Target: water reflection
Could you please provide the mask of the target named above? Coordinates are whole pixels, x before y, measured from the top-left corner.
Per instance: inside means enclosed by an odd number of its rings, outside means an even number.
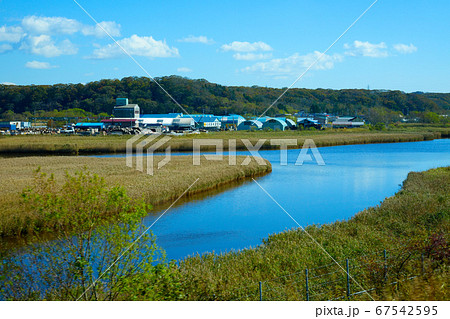
[[[409,172],[425,170],[434,167],[450,165],[450,140],[436,140],[423,142],[339,146],[319,148],[327,166],[319,166],[312,162],[306,162],[301,166],[294,165],[300,150],[288,150],[288,166],[281,166],[278,151],[260,151],[261,156],[271,161],[273,170],[271,174],[259,178],[258,181],[301,225],[320,224],[347,219],[365,208],[379,204],[385,197],[394,195]],[[277,233],[297,226],[254,182],[240,182],[238,187],[224,187],[215,192],[209,193],[185,200],[174,207],[153,227],[159,245],[166,249],[169,258],[178,259],[189,255],[211,251],[219,252],[259,245],[262,239],[273,233]],[[149,215],[144,222],[149,225],[164,208],[160,206],[155,208],[155,214]],[[239,151],[237,155],[248,154]]]

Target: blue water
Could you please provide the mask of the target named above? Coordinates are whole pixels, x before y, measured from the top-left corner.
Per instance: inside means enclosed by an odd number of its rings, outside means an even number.
[[[301,167],[294,165],[300,150],[288,150],[288,166],[280,165],[280,155],[278,151],[259,151],[260,155],[272,163],[272,173],[256,179],[265,190],[301,225],[321,224],[348,219],[358,212],[368,207],[377,205],[386,198],[395,194],[410,171],[421,171],[436,167],[450,165],[450,139],[443,139],[431,141],[404,143],[357,145],[318,148],[326,166],[318,166],[315,161],[305,161]],[[169,259],[178,259],[195,254],[215,251],[216,253],[256,246],[268,235],[296,227],[296,225],[277,204],[264,193],[256,183],[249,181],[237,187],[229,189],[221,193],[171,208],[151,229],[157,237],[157,244],[166,250]],[[145,219],[145,224],[150,225],[162,212],[155,212]],[[237,154],[247,154],[245,151]]]

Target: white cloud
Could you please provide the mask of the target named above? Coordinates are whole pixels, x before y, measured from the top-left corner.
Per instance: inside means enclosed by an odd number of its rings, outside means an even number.
[[[270,75],[279,76],[285,74],[298,74],[307,68],[321,56],[322,52],[315,51],[315,52],[303,55],[296,53],[286,58],[273,59],[266,62],[258,62],[241,70],[245,72],[262,72]],[[333,69],[335,63],[340,62],[344,59],[340,54],[328,55],[325,54],[313,67],[312,69],[319,70]]]
[[[17,85],[17,84],[10,82],[3,82],[0,84],[5,85]]]
[[[214,43],[214,41],[213,39],[209,39],[205,36],[195,36],[191,35],[189,36],[178,40],[178,42],[197,43],[210,44]]]
[[[244,52],[265,51],[271,51],[273,50],[271,46],[261,41],[255,42],[254,43],[246,42],[235,41],[229,44],[225,44],[221,46],[222,50],[227,51]]]
[[[73,34],[79,32],[86,36],[94,36],[100,38],[108,36],[103,30],[107,31],[112,37],[120,36],[120,25],[113,21],[103,21],[98,24],[100,25],[84,25],[77,20],[64,17],[49,17],[27,16],[22,21],[22,25],[25,30],[32,34],[39,35]]]
[[[387,49],[387,45],[383,42],[377,44],[373,44],[368,42],[364,42],[356,40],[351,44],[344,44],[344,48],[347,50],[344,54],[351,56],[361,56],[378,58],[382,57],[386,57],[389,55]]]
[[[76,20],[63,17],[49,17],[27,16],[22,21],[22,25],[24,29],[31,33],[38,34],[45,34],[49,35],[56,34],[73,34],[79,31],[81,27],[81,23]]]
[[[25,64],[25,67],[33,69],[48,69],[55,68],[58,67],[50,64],[51,63],[46,62],[34,61],[30,61]]]
[[[39,36],[31,36],[27,38],[20,48],[20,49],[29,50],[31,53],[44,56],[45,57],[54,57],[62,55],[69,55],[76,54],[78,50],[68,39],[64,40],[57,44],[54,41],[49,35],[41,35]]]
[[[177,69],[178,72],[182,72],[185,73],[192,72],[192,69],[185,67],[181,67]]]
[[[235,53],[233,56],[234,59],[239,60],[248,60],[246,61],[255,60],[259,60],[268,59],[272,57],[272,54],[270,53],[258,53],[260,54],[254,53],[244,53],[246,54],[239,53]]]
[[[408,45],[404,44],[396,44],[393,46],[396,51],[402,54],[409,54],[413,53],[417,51],[417,47],[412,44]]]
[[[0,41],[5,42],[17,43],[26,35],[21,27],[11,27],[3,26],[1,27],[0,28]]]
[[[120,31],[121,27],[120,25],[113,21],[103,21],[98,24],[99,25],[91,26],[84,26],[81,31],[83,35],[92,35],[98,38],[107,37],[107,33],[110,35],[114,37],[117,37],[121,35]]]
[[[153,37],[141,37],[133,34],[130,38],[125,38],[118,41],[121,47],[125,49],[130,55],[139,56],[144,56],[152,58],[159,57],[174,57],[179,56],[178,49],[173,47],[171,48],[167,45],[165,41],[154,40]],[[91,58],[100,59],[115,58],[124,54],[122,50],[114,43],[95,49]]]
[[[12,45],[8,44],[0,44],[0,53],[4,53],[8,51],[11,51],[13,49]]]
[[[0,42],[19,43],[18,49],[25,50],[31,53],[47,57],[54,57],[62,55],[67,55],[76,54],[78,51],[77,47],[68,39],[63,40],[56,38],[62,35],[72,35],[79,32],[86,36],[94,36],[99,38],[107,36],[103,30],[104,29],[112,36],[120,36],[120,25],[113,21],[103,21],[96,25],[85,25],[74,19],[63,17],[54,17],[36,16],[35,15],[26,17],[21,20],[21,26],[0,26]],[[11,44],[0,44],[0,53],[6,52],[15,49]]]

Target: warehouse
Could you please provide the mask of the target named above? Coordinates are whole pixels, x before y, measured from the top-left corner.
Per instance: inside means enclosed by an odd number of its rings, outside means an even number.
[[[0,122],[0,130],[2,130],[13,131],[17,129],[17,128],[16,124],[10,124],[13,122]]]
[[[285,121],[289,128],[289,129],[294,130],[297,128],[297,125],[292,119],[286,118]]]
[[[288,128],[292,130],[295,130],[297,128],[297,124],[292,120],[288,118],[281,116],[277,116],[276,118],[285,122],[286,123]]]
[[[215,117],[213,118],[201,118],[197,121],[196,119],[196,127],[198,127],[200,129],[217,131],[220,130],[221,126],[222,123]]]
[[[313,127],[319,129],[321,128],[321,125],[318,120],[316,120],[312,118],[298,118],[297,121],[298,126],[301,127],[306,128]]]
[[[0,129],[7,130],[19,130],[26,129],[31,127],[31,123],[30,122],[16,121],[7,121],[3,122],[0,122]]]
[[[128,104],[128,99],[126,98],[117,98],[116,101],[116,105],[113,110],[113,114],[115,118],[139,118],[140,116],[140,109],[138,105],[136,104]]]
[[[221,123],[217,116],[216,116],[212,114],[192,114],[188,115],[183,115],[183,118],[190,118],[194,119],[196,128],[200,129],[209,130],[220,130],[221,126]]]
[[[260,117],[254,117],[251,119],[256,120],[262,123],[264,123],[268,120],[273,118],[272,117],[264,116]]]
[[[245,121],[245,119],[243,116],[235,114],[229,114],[231,115],[219,117],[219,119],[221,123],[221,128],[224,130],[236,130],[241,123]]]
[[[247,120],[242,122],[238,125],[237,130],[261,130],[263,125],[260,121],[256,120]]]
[[[137,125],[137,119],[131,118],[110,118],[112,119],[107,119],[100,121],[106,126],[129,127],[136,127]]]
[[[81,129],[85,130],[90,129],[96,129],[99,131],[103,129],[104,129],[104,123],[97,123],[79,122],[81,123],[77,123],[75,126],[76,129]]]
[[[281,119],[277,118],[268,118],[263,124],[262,128],[265,130],[283,131],[288,127],[286,123],[286,122]]]
[[[163,118],[165,119],[172,118],[170,119],[182,117],[183,115],[183,113],[170,113],[166,114],[144,114],[140,115],[140,118],[156,118],[160,119]]]
[[[339,117],[335,119],[332,123],[332,127],[335,128],[351,128],[360,127],[364,125],[366,123],[363,121],[355,121],[356,117],[348,116],[344,117]]]
[[[137,126],[141,127],[142,128],[150,128],[159,127],[163,128],[171,126],[174,118],[166,117],[148,117],[144,116],[138,119],[137,120]]]
[[[195,120],[189,117],[185,117],[187,118],[176,118],[172,120],[172,122],[171,126],[169,126],[171,130],[178,131],[183,131],[194,130],[195,128]]]

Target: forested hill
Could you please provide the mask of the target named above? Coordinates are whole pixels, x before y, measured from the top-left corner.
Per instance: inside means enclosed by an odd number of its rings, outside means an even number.
[[[138,103],[143,113],[157,113],[180,112],[180,108],[150,79],[145,77],[127,77],[122,79],[104,80],[82,84],[30,85],[26,86],[0,85],[0,115],[4,118],[20,114],[28,117],[55,110],[80,109],[96,114],[104,113],[111,114],[116,97],[127,97],[131,103]],[[413,111],[426,112],[447,113],[450,108],[450,93],[405,93],[398,91],[363,90],[355,89],[335,90],[327,89],[291,89],[267,114],[290,113],[301,110],[308,112],[327,112],[339,115],[367,115],[373,110],[407,115]],[[261,113],[282,93],[283,89],[278,89],[254,86],[248,87],[222,86],[203,80],[193,80],[176,76],[169,76],[156,79],[173,97],[191,113],[212,113],[219,115],[234,113],[245,115]]]

